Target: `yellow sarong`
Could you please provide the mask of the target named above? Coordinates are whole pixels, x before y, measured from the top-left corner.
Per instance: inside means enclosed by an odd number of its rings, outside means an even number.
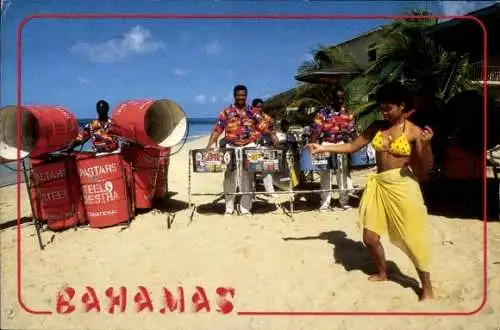
[[[358,225],[379,235],[388,233],[390,242],[406,253],[420,271],[429,272],[430,255],[428,237],[428,218],[427,211],[417,179],[409,167],[404,167],[375,174],[370,177],[360,202],[359,213],[359,221]]]

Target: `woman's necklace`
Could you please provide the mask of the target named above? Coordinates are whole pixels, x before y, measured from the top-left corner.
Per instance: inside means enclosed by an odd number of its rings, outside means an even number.
[[[386,132],[382,132],[382,146],[385,151],[386,151],[390,150],[390,146],[392,143],[394,139],[394,137],[389,130],[384,131]],[[402,132],[403,131],[403,127],[405,123],[404,121],[403,123],[399,124],[398,127],[398,132],[400,128]]]

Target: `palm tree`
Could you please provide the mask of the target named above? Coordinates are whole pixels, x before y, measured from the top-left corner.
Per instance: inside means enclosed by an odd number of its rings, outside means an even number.
[[[333,68],[361,71],[361,67],[351,55],[346,53],[341,47],[330,47],[319,45],[317,50],[313,52],[313,59],[305,62],[297,69],[297,74],[302,75],[316,71]],[[329,84],[315,84],[302,82],[298,82],[294,99],[299,109],[299,118],[305,123],[309,122],[315,114],[308,110],[319,107],[331,103],[331,99],[335,85]],[[354,79],[351,75],[347,75],[339,79],[339,84],[345,88],[349,95],[360,94],[358,93],[349,93],[360,88],[358,84],[362,81]],[[355,100],[357,97],[352,97],[348,100]]]
[[[434,90],[435,95],[446,101],[459,92],[473,87],[468,76],[468,63],[467,58],[445,50],[429,35],[430,29],[437,23],[437,19],[410,19],[391,23],[393,30],[387,37],[380,42],[377,48],[378,52],[378,59],[364,72],[364,76],[368,78],[365,87],[365,93],[371,93],[383,83],[398,80],[408,85],[417,87],[423,84],[430,84]],[[415,16],[426,16],[431,14],[426,11],[413,11],[409,13]]]
[[[386,37],[379,42],[377,46],[378,58],[359,76],[346,78],[341,82],[347,92],[351,113],[356,117],[358,129],[362,130],[375,120],[380,118],[374,102],[358,103],[362,96],[366,96],[372,94],[384,83],[397,80],[411,87],[419,87],[423,84],[430,84],[436,96],[446,102],[459,92],[475,88],[468,76],[468,61],[466,56],[459,56],[442,48],[429,34],[431,28],[438,23],[436,19],[416,18],[399,21],[395,21],[388,25]],[[356,65],[355,61],[338,47],[331,48],[321,47],[315,52],[313,60],[303,63],[298,70],[299,74],[335,66],[350,65]],[[332,86],[298,83],[296,99],[301,104],[310,106],[328,103]],[[432,15],[427,11],[413,10],[408,14],[416,16],[425,16]]]

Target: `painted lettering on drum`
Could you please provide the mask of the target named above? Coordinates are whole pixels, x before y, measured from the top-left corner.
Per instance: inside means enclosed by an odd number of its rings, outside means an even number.
[[[34,172],[33,175],[36,183],[40,184],[48,181],[52,181],[56,180],[63,179],[67,176],[66,171],[63,167],[63,169],[47,169],[46,171]]]
[[[130,218],[129,203],[125,179],[123,176],[124,163],[120,155],[114,155],[96,156],[92,153],[85,155],[81,155],[77,163],[83,195],[84,202],[90,227],[106,227],[118,224],[126,221]]]
[[[46,192],[42,192],[41,194],[41,198],[42,202],[59,202],[59,201],[68,199],[68,194],[69,196],[67,189],[62,188],[64,189],[58,190],[53,190]]]
[[[112,210],[93,211],[88,212],[88,215],[94,217],[111,216],[117,215],[118,213],[119,212],[115,209],[110,209]]]
[[[105,182],[95,183],[82,186],[82,190],[84,195],[85,204],[88,205],[108,203],[113,202],[119,200],[123,198],[119,193],[113,190],[113,185],[111,181],[107,181]]]
[[[72,184],[72,182],[78,182],[78,176],[76,172],[74,158],[65,156],[63,157],[57,157],[49,161],[31,158],[31,170],[32,186],[30,190],[30,198],[32,202],[33,210],[33,216],[42,221],[47,222],[49,228],[55,230],[63,229],[71,227],[78,222],[85,223],[86,219],[83,203],[82,204],[80,190],[78,185]]]
[[[93,167],[80,168],[79,171],[80,177],[90,177],[94,178],[99,177],[105,175],[117,173],[118,167],[116,163],[110,163],[110,164],[91,166]]]

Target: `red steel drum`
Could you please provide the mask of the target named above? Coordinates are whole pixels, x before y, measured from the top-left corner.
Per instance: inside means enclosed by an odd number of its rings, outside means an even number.
[[[481,155],[474,155],[467,150],[457,146],[449,146],[445,151],[443,166],[443,177],[450,179],[463,179],[482,178],[483,172],[483,160]]]
[[[74,115],[66,109],[60,106],[44,105],[23,105],[21,109],[21,132],[22,138],[20,151],[21,159],[29,155],[35,158],[57,151],[70,145],[74,140],[78,134],[79,128],[77,121]],[[0,121],[2,124],[2,134],[0,134],[0,157],[9,160],[17,160],[17,106],[8,106],[0,109]]]
[[[161,199],[165,197],[168,192],[168,173],[170,156],[171,148],[165,148],[160,150],[160,161],[157,180],[156,188],[154,196],[155,199]]]
[[[187,122],[185,114],[179,105],[173,101],[165,99],[160,100],[133,100],[124,102],[117,106],[111,115],[111,120],[112,124],[110,130],[114,134],[120,136],[128,141],[144,146],[151,146],[167,148],[178,144],[183,138],[186,132]]]
[[[46,222],[49,228],[53,230],[60,230],[69,228],[86,222],[86,216],[78,180],[74,158],[69,156],[57,156],[47,160],[35,159],[31,159],[30,172],[30,195],[32,206],[33,216],[41,221]]]
[[[160,148],[147,148],[137,145],[123,145],[122,151],[125,162],[127,162],[130,169],[133,175],[128,175],[129,182],[134,198],[134,207],[140,209],[145,209],[152,208],[157,186],[158,175],[160,167],[161,157],[164,153]]]
[[[130,200],[128,195],[122,156],[118,154],[97,155],[91,152],[84,152],[76,154],[76,162],[88,220],[90,227],[97,228],[108,227],[122,223],[131,219],[132,212],[130,205]]]

